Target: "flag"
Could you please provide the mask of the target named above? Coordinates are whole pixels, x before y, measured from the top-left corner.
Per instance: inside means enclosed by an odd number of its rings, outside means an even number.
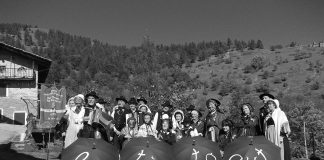
[[[40,99],[40,124],[44,124],[45,123],[50,124],[52,125],[47,127],[54,127],[60,120],[65,112],[66,96],[66,90],[63,86],[59,91],[54,84],[52,87],[48,87],[44,85],[41,86]]]

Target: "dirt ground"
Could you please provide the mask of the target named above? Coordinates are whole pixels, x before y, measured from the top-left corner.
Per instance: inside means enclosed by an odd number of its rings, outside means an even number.
[[[59,160],[60,149],[61,150],[60,146],[56,146],[54,150],[52,147],[49,153],[50,154],[48,154],[46,149],[35,149],[35,150],[31,152],[27,152],[16,150],[12,148],[12,144],[10,141],[15,137],[26,131],[26,127],[22,125],[16,125],[4,124],[0,123],[0,160],[41,160],[45,159],[54,160]]]

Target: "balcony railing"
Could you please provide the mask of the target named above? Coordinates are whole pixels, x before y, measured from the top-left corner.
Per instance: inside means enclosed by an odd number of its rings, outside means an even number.
[[[17,79],[26,80],[30,80],[35,78],[35,71],[32,69],[28,69],[24,67],[19,67],[21,68],[0,68],[0,79]]]

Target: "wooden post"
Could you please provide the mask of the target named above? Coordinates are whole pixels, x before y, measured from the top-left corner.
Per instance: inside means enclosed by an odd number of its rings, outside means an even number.
[[[305,151],[306,159],[308,159],[308,154],[307,147],[306,134],[306,124],[305,119],[303,123],[304,131],[304,139],[305,145],[304,143],[305,147]]]

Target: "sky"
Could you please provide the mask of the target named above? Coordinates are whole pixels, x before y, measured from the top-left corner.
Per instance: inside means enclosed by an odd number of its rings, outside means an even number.
[[[137,46],[141,44],[144,36],[148,35],[155,44],[182,44],[188,42],[192,42],[222,40],[229,38],[243,40],[258,39],[262,40],[265,46],[280,44],[285,45],[293,41],[303,44],[324,40],[324,0],[115,0],[19,0],[0,0],[0,23],[19,23],[36,25],[40,28],[57,29],[69,33],[93,38],[115,45]]]

